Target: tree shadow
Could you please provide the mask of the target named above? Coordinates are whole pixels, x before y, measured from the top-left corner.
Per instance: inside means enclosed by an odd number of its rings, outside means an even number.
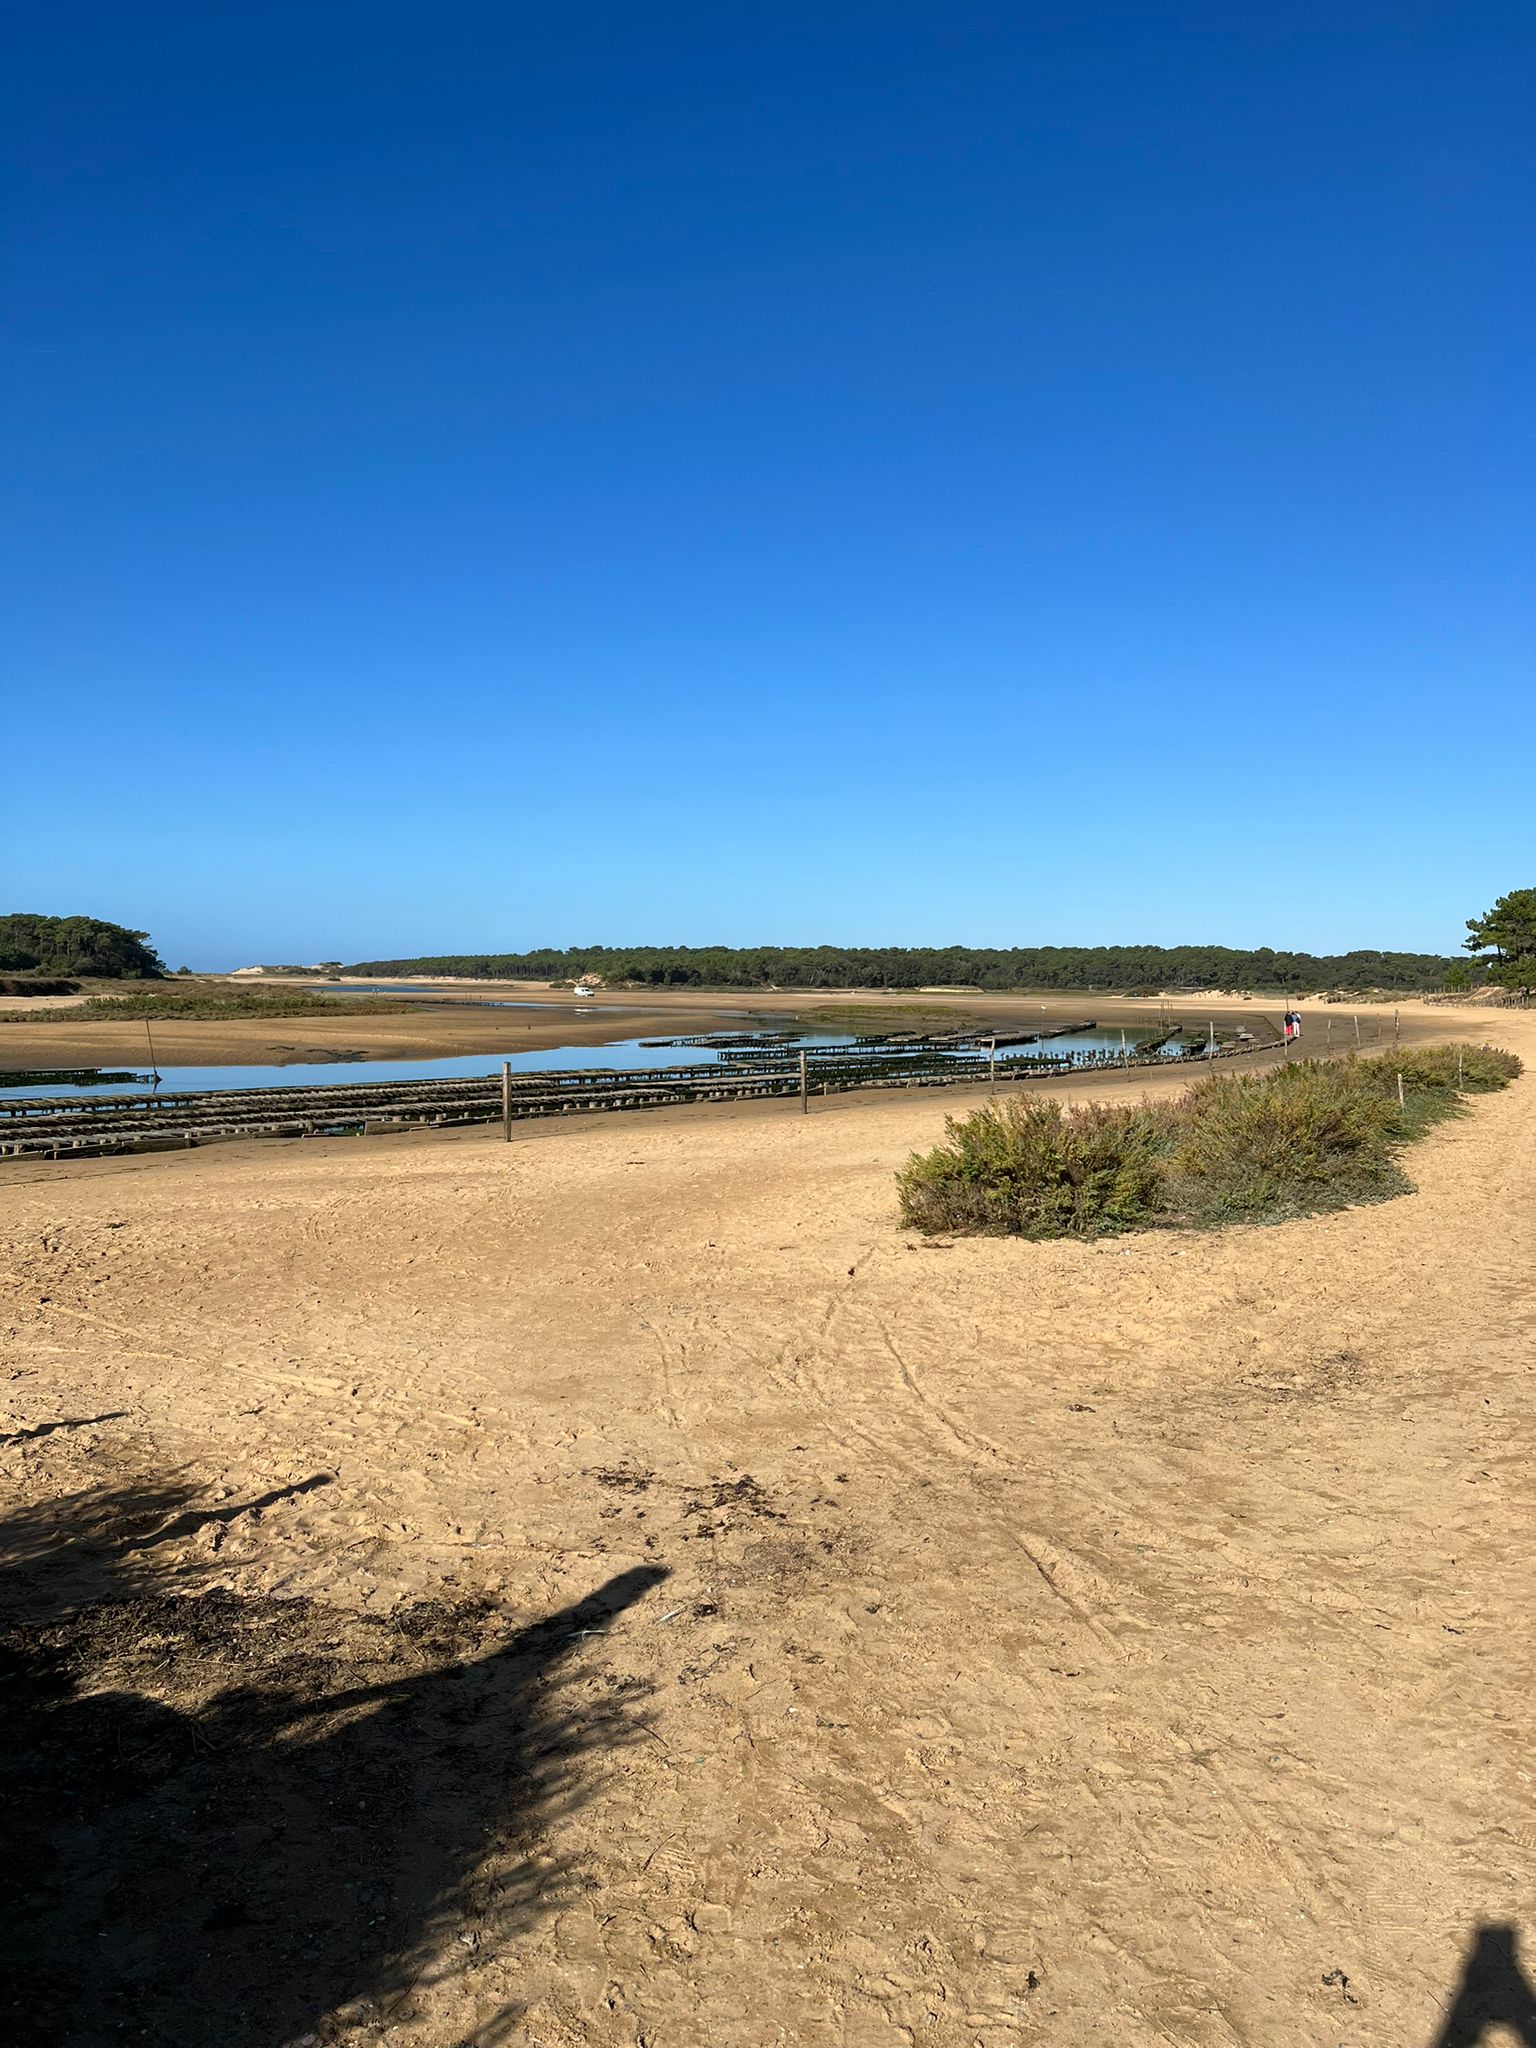
[[[194,1589],[197,1571],[162,1547],[208,1520],[228,1522],[241,1508],[196,1512],[189,1488],[173,1482],[96,1489],[0,1519],[0,1692],[8,1720],[0,1783],[7,1823],[0,1896],[6,1968],[0,2029],[17,2046],[138,2042],[149,2048],[280,2048],[299,2040],[382,2040],[409,2015],[413,1991],[453,1974],[472,1973],[510,1939],[586,1887],[582,1871],[548,1852],[547,1832],[591,1790],[593,1758],[641,1735],[647,1686],[593,1663],[589,1640],[668,1575],[660,1567],[624,1571],[575,1604],[510,1634],[492,1602],[420,1602],[386,1617],[359,1615],[312,1600]],[[505,2011],[473,2039],[493,2039],[515,2015]]]
[[[1478,1928],[1463,1963],[1462,1977],[1446,2019],[1431,2048],[1473,2048],[1496,2023],[1508,2028],[1528,2048],[1536,2048],[1536,1993],[1519,1960],[1517,1930],[1509,1924],[1488,1924]]]
[[[17,1431],[0,1433],[0,1449],[47,1437],[60,1432],[98,1425],[123,1418],[127,1411],[111,1411],[97,1416],[57,1419]]]

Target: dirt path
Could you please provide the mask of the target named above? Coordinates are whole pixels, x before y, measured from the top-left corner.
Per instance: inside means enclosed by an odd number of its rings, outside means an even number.
[[[516,1667],[577,1768],[552,1792],[520,1749],[516,1826],[488,1791],[453,1854],[437,1840],[459,1808],[434,1799],[411,1927],[349,1934],[355,1968],[321,1976],[289,1962],[317,2040],[695,2045],[1296,2044],[1429,2048],[1476,1926],[1532,1920],[1536,1834],[1530,1781],[1536,1080],[1528,1079],[1414,1150],[1415,1196],[1331,1218],[1211,1238],[1134,1237],[1103,1248],[911,1240],[895,1229],[892,1171],[959,1103],[894,1098],[727,1117],[682,1113],[523,1134],[265,1146],[6,1173],[8,1478],[28,1535],[8,1543],[13,1567],[54,1559],[35,1603],[78,1598],[109,1567],[135,1592],[225,1589],[377,1680],[360,1628],[425,1599],[460,1618],[392,1684],[451,1667],[483,1706],[432,1722],[434,1754],[492,1725],[481,1631],[522,1627],[618,1586],[558,1634],[563,1663]],[[282,1950],[277,1850],[255,1849],[250,1923],[200,1937],[213,2007],[180,2041],[286,2041],[218,2000],[238,1944]],[[157,1540],[104,1535],[105,1489],[161,1488]],[[187,1666],[122,1678],[123,1645],[104,1668],[161,1700],[205,1699]],[[1470,1025],[1536,1064],[1536,1019],[1505,1012]],[[51,1515],[90,1542],[38,1537]]]

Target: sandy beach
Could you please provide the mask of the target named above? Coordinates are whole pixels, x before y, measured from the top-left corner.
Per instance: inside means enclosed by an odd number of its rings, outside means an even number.
[[[263,1671],[269,1637],[335,1706],[302,1740],[346,1743],[361,1785],[387,1720],[389,1801],[421,1802],[409,1925],[360,1920],[320,1975],[292,1924],[345,1888],[321,1871],[297,1902],[282,1828],[242,1807],[239,1943],[166,1876],[156,1911],[176,1954],[171,1991],[129,1945],[153,1996],[188,2001],[181,2041],[245,2043],[239,1955],[264,1957],[316,2041],[673,2048],[1232,2044],[1429,2048],[1477,1925],[1520,1920],[1536,1891],[1531,1775],[1536,1214],[1536,1075],[1412,1150],[1413,1196],[1324,1218],[1209,1236],[1142,1234],[1093,1246],[915,1239],[897,1229],[892,1175],[975,1091],[695,1110],[366,1141],[259,1142],[163,1156],[3,1167],[8,1583],[38,1613],[111,1589],[174,1614],[215,1593],[245,1661],[146,1660],[141,1638],[101,1651],[95,1689],[205,1718]],[[1507,1044],[1536,1066],[1536,1016],[1403,1006],[1404,1030]],[[174,1768],[228,1774],[241,1747],[207,1719]],[[205,1852],[189,1818],[166,1868]],[[121,1898],[99,1904],[106,1939],[123,1942]],[[418,1019],[352,1024],[387,1041]]]

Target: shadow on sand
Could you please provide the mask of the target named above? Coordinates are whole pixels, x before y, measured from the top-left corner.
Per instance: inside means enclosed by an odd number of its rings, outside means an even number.
[[[1441,2030],[1436,2036],[1432,2048],[1471,2048],[1485,2039],[1490,2028],[1501,2024],[1526,2048],[1536,2048],[1536,1992],[1520,1964],[1516,1928],[1506,1924],[1489,1924],[1478,1928],[1463,1965],[1462,1977]]]
[[[0,1520],[0,1695],[7,1711],[0,1799],[7,1817],[0,1897],[6,1967],[0,2033],[19,2048],[132,2043],[161,2048],[278,2048],[298,2040],[385,2040],[421,1986],[476,1971],[514,1936],[583,1888],[582,1872],[548,1854],[547,1830],[591,1789],[596,1757],[642,1733],[646,1684],[615,1677],[590,1640],[667,1575],[656,1567],[620,1573],[577,1603],[511,1635],[491,1603],[421,1603],[379,1619],[310,1601],[193,1590],[192,1566],[171,1564],[157,1548],[241,1510],[196,1511],[188,1488],[139,1485],[96,1489]],[[478,2043],[498,2039],[516,2017],[488,1984],[468,1997]]]

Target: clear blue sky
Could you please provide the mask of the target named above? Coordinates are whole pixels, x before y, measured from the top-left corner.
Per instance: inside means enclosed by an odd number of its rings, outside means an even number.
[[[1466,916],[1536,876],[1533,537],[1533,16],[1524,4],[1195,5],[611,4],[60,4],[16,15],[7,44],[6,649],[5,908],[89,912],[149,928],[174,965],[605,942],[1170,942],[1455,948]]]

